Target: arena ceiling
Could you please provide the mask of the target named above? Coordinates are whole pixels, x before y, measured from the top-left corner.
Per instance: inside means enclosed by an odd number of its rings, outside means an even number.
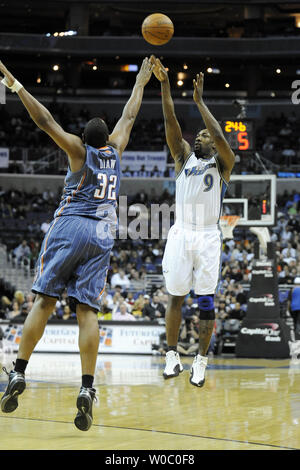
[[[284,27],[293,27],[296,18],[300,13],[300,2],[282,2],[282,3],[251,1],[246,2],[240,1],[222,2],[215,0],[209,2],[195,1],[151,1],[105,1],[93,2],[86,0],[77,1],[71,0],[51,0],[42,3],[38,1],[0,0],[0,32],[41,34],[52,33],[66,30],[70,21],[70,12],[78,7],[83,8],[88,17],[88,35],[99,36],[104,34],[117,35],[134,35],[139,34],[142,21],[146,16],[154,11],[159,11],[170,15],[175,25],[176,36],[215,36],[226,35],[228,28],[249,25],[253,28],[256,24],[256,30],[261,23],[272,33],[279,31]]]
[[[270,50],[269,44],[264,50],[254,49],[257,54],[262,53],[262,57],[238,54],[233,47],[230,59],[224,55],[223,43],[214,54],[204,48],[198,56],[183,48],[180,39],[200,38],[203,47],[216,38],[250,38],[272,38],[283,44],[289,36],[300,40],[300,3],[291,1],[278,3],[257,0],[221,2],[217,0],[203,1],[137,1],[103,0],[99,2],[84,0],[51,0],[40,3],[40,1],[0,0],[0,58],[20,76],[27,85],[38,83],[38,88],[48,87],[63,90],[72,87],[88,89],[131,89],[136,74],[124,74],[119,67],[125,64],[140,65],[143,55],[149,55],[146,42],[141,39],[141,23],[146,16],[154,11],[159,11],[171,16],[175,26],[174,40],[164,49],[156,49],[157,54],[171,67],[170,74],[176,87],[179,73],[185,73],[184,87],[177,90],[179,94],[192,89],[192,79],[198,71],[212,67],[221,73],[211,74],[207,84],[208,89],[225,91],[250,89],[256,79],[255,90],[289,90],[292,82],[300,73],[300,67],[295,58],[299,56],[299,48],[294,40],[294,49],[287,44],[286,53],[264,57]],[[65,50],[58,47],[51,50],[38,47],[45,35],[78,28],[74,47]],[[137,48],[131,48],[131,53],[117,53],[127,37]],[[111,49],[98,48],[97,37],[111,46]],[[19,50],[13,47],[14,35],[18,36]],[[88,47],[95,40],[95,49],[91,52]],[[31,40],[35,48],[26,49]],[[230,84],[229,90],[223,90],[226,82]],[[56,73],[52,67],[59,64],[59,69]],[[288,56],[288,51],[295,51],[293,56]],[[79,47],[82,39],[86,47]],[[182,69],[187,61],[188,70]],[[5,36],[10,37],[6,45]],[[121,42],[117,37],[125,37]],[[77,81],[72,79],[77,76]]]

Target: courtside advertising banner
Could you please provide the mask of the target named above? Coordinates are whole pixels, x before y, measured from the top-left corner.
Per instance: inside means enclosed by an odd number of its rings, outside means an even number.
[[[159,337],[165,330],[165,326],[153,325],[140,325],[136,324],[132,325],[124,324],[119,324],[101,325],[100,330],[100,338],[99,353],[152,354],[152,344],[159,344]],[[37,352],[64,352],[75,353],[79,352],[78,343],[78,338],[79,330],[77,324],[47,324],[44,334],[34,350]],[[11,348],[14,352],[18,350],[19,345],[22,334],[23,325],[13,325],[9,324],[4,330],[4,325],[1,326],[4,331],[6,341],[10,344]]]

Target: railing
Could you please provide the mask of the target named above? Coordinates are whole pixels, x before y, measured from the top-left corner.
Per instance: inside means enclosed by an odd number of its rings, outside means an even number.
[[[59,174],[63,170],[62,163],[65,159],[63,152],[59,149],[48,148],[42,149],[36,148],[12,147],[10,148],[9,165],[9,170],[13,170],[13,172],[25,174],[33,174],[46,173]]]
[[[44,148],[34,148],[10,147],[9,167],[8,172],[27,174],[46,174],[59,175],[67,171],[67,159],[65,154],[61,149],[52,147]],[[251,173],[258,174],[265,173],[276,174],[281,171],[286,171],[288,166],[289,171],[300,171],[300,164],[294,164],[288,165],[287,161],[281,163],[283,164],[276,163],[270,159],[272,154],[277,161],[280,160],[280,152],[265,152],[260,150],[252,153],[245,158],[240,153],[240,169],[237,164],[232,173],[244,171],[249,174]],[[168,163],[167,167],[175,168],[173,163]],[[249,169],[249,162],[251,162],[251,169]],[[1,172],[8,171],[3,168]]]
[[[29,161],[28,160],[26,164],[24,173],[29,174],[34,174],[45,173],[49,172],[49,168],[51,168],[53,172],[54,171],[60,171],[60,165],[61,161],[60,154],[61,154],[60,150],[56,150],[51,152],[35,162]]]

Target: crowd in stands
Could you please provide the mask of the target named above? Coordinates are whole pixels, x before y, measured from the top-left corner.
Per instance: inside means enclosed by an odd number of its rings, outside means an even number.
[[[289,171],[291,165],[298,165],[300,168],[300,139],[298,133],[300,123],[300,119],[295,112],[286,115],[282,113],[277,115],[275,114],[266,118],[263,126],[259,126],[257,130],[256,137],[257,148],[261,150],[264,157],[280,167],[282,171]]]
[[[146,278],[149,273],[161,274],[161,265],[166,238],[155,240],[128,240],[116,239],[112,253],[110,266],[107,277],[107,283],[102,299],[102,304],[98,313],[99,321],[111,320],[116,321],[157,321],[163,323],[167,306],[168,296],[162,280],[161,285],[146,289]],[[0,213],[2,229],[1,233],[2,243],[7,249],[10,265],[24,267],[24,259],[32,274],[38,256],[42,240],[49,226],[51,216],[57,206],[60,194],[54,194],[46,190],[43,194],[22,192],[15,190],[6,191],[2,190],[0,194]],[[248,289],[251,279],[252,261],[254,257],[254,244],[257,238],[244,228],[236,228],[235,239],[224,240],[222,259],[222,281],[220,291],[215,297],[215,310],[217,320],[235,319],[241,321],[246,314]],[[286,192],[278,197],[278,224],[271,229],[271,238],[276,246],[279,285],[292,285],[300,279],[300,222],[299,218],[300,200],[299,194]],[[5,280],[1,279],[0,286],[1,307],[0,318],[11,320],[24,320],[31,307],[35,296],[30,292],[20,292],[17,286],[8,286]],[[64,292],[61,298],[57,301],[56,308],[51,318],[62,321],[76,319],[76,303]],[[196,295],[192,292],[187,296],[182,310],[183,326],[196,325],[199,317],[199,311]],[[146,205],[159,200],[142,193],[131,198],[132,203],[142,201]],[[184,343],[194,341],[192,333],[186,330]],[[10,231],[8,221],[20,223],[20,230],[14,228]],[[171,204],[174,197],[166,193],[165,198]],[[186,346],[185,351],[193,351]]]
[[[289,114],[277,113],[256,123],[256,147],[261,156],[265,158],[265,162],[270,162],[276,165],[275,172],[291,170],[291,165],[300,167],[300,139],[297,131],[300,124],[300,119],[294,112]],[[15,163],[21,159],[18,150],[22,147],[29,149],[29,161],[32,161],[32,165],[47,154],[58,149],[56,145],[45,133],[40,130],[30,118],[25,110],[19,114],[10,115],[5,107],[1,107],[0,120],[0,147],[10,147],[11,163],[9,169],[0,169],[1,172],[24,173],[24,164]],[[139,150],[160,151],[165,148],[165,135],[163,118],[154,118],[147,120],[138,118],[133,127],[128,145],[126,150]],[[88,108],[84,107],[77,111],[65,103],[61,104],[52,101],[48,107],[54,117],[66,131],[81,136],[87,122],[93,116]],[[244,159],[241,155],[237,155],[234,173],[240,173],[249,174],[257,172],[257,161],[254,156]],[[124,176],[145,176],[156,177],[167,176],[174,177],[174,169],[167,168],[165,172],[160,172],[157,168],[149,169],[142,168],[138,171],[132,171],[127,167],[124,172]],[[110,130],[112,130],[117,120],[109,118],[105,111],[100,111],[98,115],[106,121]],[[52,173],[66,172],[51,165],[45,171]],[[168,151],[167,163],[174,163]],[[186,122],[180,121],[182,129],[185,133]],[[40,167],[40,172],[44,171]]]
[[[2,106],[0,116],[0,147],[8,147],[12,149],[16,147],[24,147],[30,149],[31,152],[40,153],[40,158],[47,153],[57,149],[57,145],[42,131],[36,125],[29,116],[26,110],[14,115],[9,114],[5,106]],[[162,150],[165,145],[165,136],[163,118],[154,118],[149,120],[141,119],[137,119],[131,133],[130,140],[126,150]],[[84,128],[88,121],[95,116],[85,107],[77,111],[65,104],[59,104],[53,101],[48,107],[54,118],[63,128],[67,132],[81,136]],[[111,132],[117,122],[117,118],[113,119],[109,118],[105,112],[100,110],[99,117],[105,120]]]
[[[146,278],[148,273],[161,274],[161,264],[166,239],[162,237],[158,240],[117,239],[112,253],[106,288],[102,298],[102,305],[98,315],[100,321],[155,321],[164,322],[168,296],[163,284],[146,291]],[[19,269],[26,268],[26,273],[33,274],[43,238],[47,231],[54,212],[60,202],[62,187],[55,194],[46,187],[42,194],[34,190],[30,193],[14,189],[7,191],[0,189],[1,244],[7,249],[9,264]],[[251,274],[255,236],[245,229],[235,229],[235,239],[224,241],[222,260],[222,281],[221,288],[215,299],[215,308],[217,320],[222,322],[228,319],[242,320],[247,311],[247,297]],[[276,246],[279,286],[293,285],[300,279],[300,194],[286,192],[277,196],[278,217],[277,225],[271,229],[271,239]],[[265,158],[285,168],[300,162],[300,141],[296,131],[300,123],[295,114],[268,117],[257,133],[257,145]],[[17,141],[19,146],[44,151],[49,145],[49,150],[56,148],[48,137],[38,129],[25,112],[19,116],[11,117],[3,107],[0,117],[0,147],[13,147]],[[21,292],[17,286],[10,285],[0,276],[0,295],[1,299],[0,318],[23,321],[30,310],[35,296],[30,292]],[[150,122],[141,120],[134,126],[128,149],[162,150],[165,139],[162,119],[154,119]],[[194,330],[199,317],[199,310],[196,296],[192,293],[187,296],[183,309],[183,320],[181,334],[182,354],[193,352],[196,339]],[[75,115],[67,105],[54,103],[49,108],[54,116],[68,132],[80,134],[91,115],[85,107]],[[76,303],[64,292],[52,315],[53,320],[76,320]],[[175,197],[166,191],[158,196],[154,194],[148,195],[143,191],[133,196],[128,196],[128,204],[143,203],[149,210],[151,204],[164,202],[172,206]],[[134,173],[127,167],[123,172],[123,176],[162,177],[174,177],[174,169],[169,167],[163,174],[156,166],[150,171],[142,167]],[[104,112],[100,115],[112,129],[116,122],[110,122]],[[246,174],[255,171],[248,160]],[[241,173],[241,164],[237,161],[236,172]]]

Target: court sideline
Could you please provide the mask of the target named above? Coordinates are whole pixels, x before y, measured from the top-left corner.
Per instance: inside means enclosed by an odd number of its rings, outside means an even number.
[[[189,368],[193,358],[183,358],[184,372],[177,378],[166,381],[162,378],[164,359],[158,356],[116,355],[102,355],[98,357],[95,381],[98,399],[94,406],[94,420],[91,430],[85,433],[76,429],[73,423],[76,398],[80,384],[80,358],[78,354],[48,354],[34,353],[26,375],[28,388],[20,398],[19,408],[13,413],[8,415],[1,413],[0,418],[1,434],[0,449],[35,450],[145,450],[285,450],[300,449],[299,425],[300,421],[300,360],[279,360],[223,358],[211,358],[204,389],[199,389],[189,384]],[[9,370],[15,355],[5,355],[0,362]],[[3,371],[0,377],[0,392],[4,391],[8,379]]]

